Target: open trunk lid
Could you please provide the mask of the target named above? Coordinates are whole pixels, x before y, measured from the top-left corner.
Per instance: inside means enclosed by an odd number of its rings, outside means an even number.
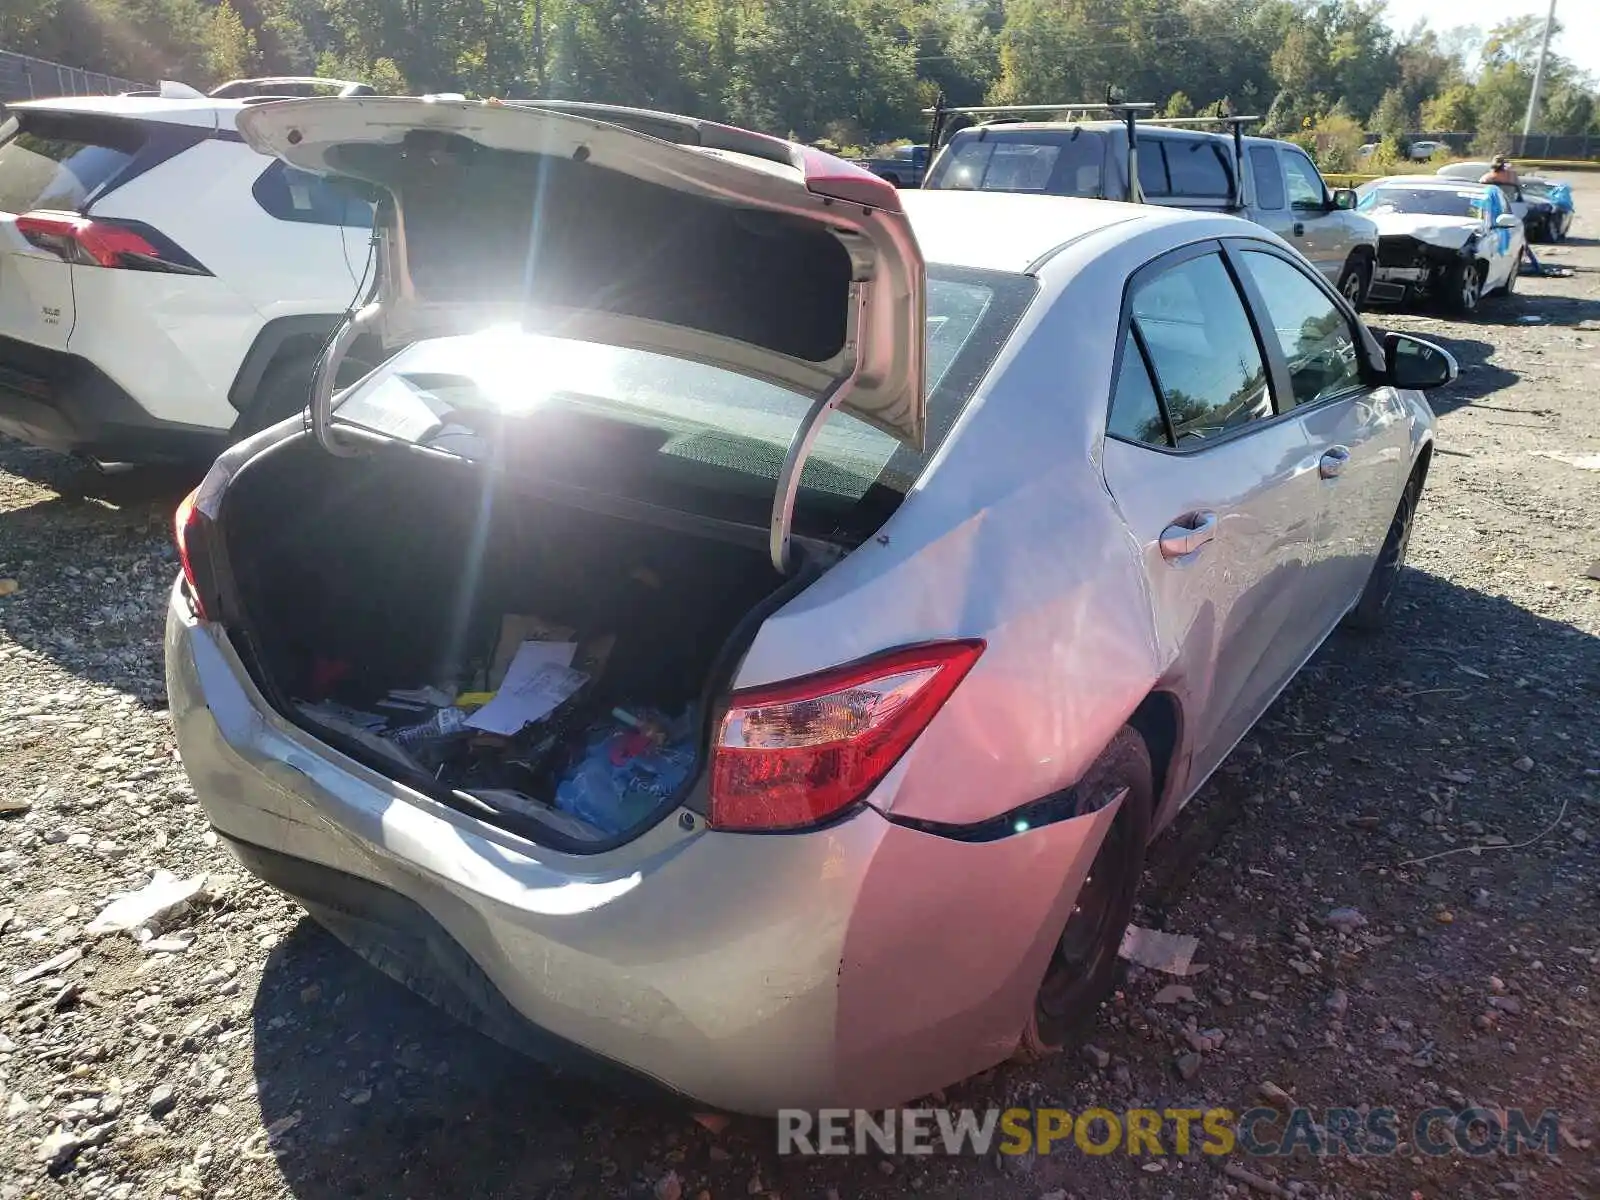
[[[788,388],[814,399],[816,423],[836,404],[920,450],[924,433],[924,263],[893,187],[844,161],[776,139],[690,119],[596,105],[524,104],[395,97],[364,97],[276,102],[240,113],[237,126],[250,145],[304,170],[359,179],[388,193],[379,210],[380,257],[376,295],[362,317],[388,346],[504,325],[697,360]]]

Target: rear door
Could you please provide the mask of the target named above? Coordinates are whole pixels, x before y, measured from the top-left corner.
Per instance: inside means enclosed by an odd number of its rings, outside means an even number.
[[[1301,423],[1278,412],[1275,382],[1231,264],[1218,243],[1206,243],[1157,259],[1134,277],[1125,306],[1121,349],[1103,461],[1107,486],[1142,549],[1169,686],[1191,699],[1186,709],[1194,773],[1209,773],[1247,729],[1316,643],[1304,615],[1312,601],[1307,574],[1321,502],[1314,458]]]
[[[13,109],[0,124],[0,335],[51,349],[65,349],[75,319],[72,268],[57,251],[30,241],[18,228],[18,217],[37,211],[75,213],[129,164],[142,146],[145,137],[137,124],[83,113],[64,113],[35,109]]]
[[[1264,243],[1240,240],[1229,247],[1265,338],[1283,409],[1302,432],[1315,468],[1306,478],[1315,481],[1317,516],[1305,598],[1307,631],[1318,641],[1334,626],[1364,587],[1388,529],[1410,465],[1410,430],[1406,407],[1392,387],[1368,385],[1372,375],[1355,313],[1289,256]]]
[[[1245,152],[1254,192],[1250,214],[1257,222],[1287,241],[1294,242],[1293,226],[1295,221],[1289,209],[1283,168],[1276,149],[1272,145],[1250,144]]]

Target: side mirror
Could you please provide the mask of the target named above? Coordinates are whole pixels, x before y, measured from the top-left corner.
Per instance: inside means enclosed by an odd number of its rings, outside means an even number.
[[[1415,390],[1429,390],[1449,384],[1457,378],[1460,369],[1454,357],[1436,344],[1403,333],[1387,332],[1383,338],[1388,383],[1395,388]]]
[[[1332,196],[1332,209],[1339,211],[1353,211],[1358,205],[1358,193],[1352,188],[1340,188],[1333,191]]]
[[[1518,227],[1522,224],[1521,220],[1513,214],[1502,214],[1495,219],[1494,227],[1498,229],[1514,229]]]

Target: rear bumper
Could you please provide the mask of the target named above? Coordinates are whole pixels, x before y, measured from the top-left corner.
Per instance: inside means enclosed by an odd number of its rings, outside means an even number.
[[[993,841],[969,843],[896,826],[870,807],[826,829],[791,835],[729,834],[670,818],[626,846],[600,855],[564,855],[533,844],[394,783],[313,739],[267,707],[220,629],[195,620],[180,587],[174,589],[165,638],[168,690],[182,759],[210,820],[252,871],[306,902],[351,948],[489,1034],[541,1058],[578,1051],[718,1108],[765,1115],[784,1107],[882,1106],[925,1094],[999,1062],[1013,1050],[1060,927],[1115,810],[1105,811]],[[438,984],[441,975],[461,981],[468,997]]]
[[[49,449],[117,461],[199,461],[215,457],[227,443],[226,432],[158,420],[93,363],[74,354],[0,337],[0,433]]]

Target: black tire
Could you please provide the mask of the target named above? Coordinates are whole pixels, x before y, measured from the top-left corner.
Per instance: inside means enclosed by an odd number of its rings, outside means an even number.
[[[1075,900],[1075,907],[1058,939],[1018,1049],[1020,1058],[1033,1058],[1061,1050],[1093,1015],[1114,984],[1120,942],[1131,918],[1146,855],[1154,809],[1154,783],[1149,751],[1139,732],[1125,725],[1080,781],[1077,789],[1083,813],[1100,809],[1125,788],[1128,792]]]
[[[1341,275],[1337,289],[1355,311],[1360,311],[1364,308],[1373,273],[1372,261],[1363,254],[1355,254],[1349,259]]]
[[[1421,481],[1415,474],[1407,485],[1398,505],[1379,555],[1359,600],[1346,616],[1343,623],[1347,628],[1365,632],[1378,632],[1387,624],[1393,597],[1403,570],[1421,488]]]
[[[1447,310],[1458,315],[1466,316],[1476,312],[1481,302],[1484,274],[1475,258],[1462,260],[1450,268],[1447,274],[1442,300]]]
[[[308,408],[319,354],[290,354],[271,363],[261,377],[253,402],[240,416],[233,429],[234,440],[240,440]],[[371,370],[371,364],[354,356],[347,356],[340,366],[336,381],[338,387],[348,386]]]

